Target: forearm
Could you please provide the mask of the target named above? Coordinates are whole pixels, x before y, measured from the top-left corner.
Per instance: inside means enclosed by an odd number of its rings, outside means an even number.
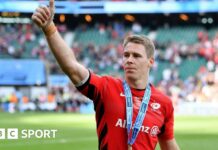
[[[46,36],[46,39],[50,48],[50,49],[57,61],[63,71],[64,71],[67,75],[69,71],[73,69],[72,68],[76,62],[76,59],[74,54],[70,47],[67,45],[57,30],[56,32],[49,36]]]
[[[175,146],[165,147],[161,147],[160,145],[161,149],[162,150],[180,150],[178,146],[179,145],[173,145]]]
[[[169,140],[167,141],[159,139],[159,143],[161,150],[180,150],[180,149],[175,139]]]
[[[73,51],[66,43],[61,36],[57,30],[56,32],[51,35],[52,36],[46,36],[47,41],[52,52],[61,68],[64,72],[64,73],[68,75],[71,80],[72,80],[74,84],[77,84],[84,79],[88,75],[88,71],[85,67],[78,63],[76,59]]]

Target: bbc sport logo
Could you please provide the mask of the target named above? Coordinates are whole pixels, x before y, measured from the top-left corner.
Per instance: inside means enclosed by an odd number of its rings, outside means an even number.
[[[5,129],[0,129],[0,139],[5,139]]]
[[[33,129],[35,130],[31,129],[24,129],[20,130],[17,128],[10,128],[4,129],[6,128],[0,128],[0,140],[4,139],[15,140],[20,138],[24,139],[37,138],[37,139],[56,138],[56,133],[59,131],[56,129]]]

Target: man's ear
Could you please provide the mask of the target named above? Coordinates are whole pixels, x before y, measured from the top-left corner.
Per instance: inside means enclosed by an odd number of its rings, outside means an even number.
[[[148,67],[152,68],[151,67],[153,66],[154,62],[154,57],[150,57],[148,60]]]

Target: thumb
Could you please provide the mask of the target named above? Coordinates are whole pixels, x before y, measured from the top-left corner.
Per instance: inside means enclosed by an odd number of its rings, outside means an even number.
[[[50,12],[50,17],[47,23],[44,27],[45,28],[46,28],[53,22],[55,9],[54,0],[49,0],[49,4],[48,8]]]
[[[51,13],[51,17],[52,15],[53,17],[55,10],[54,0],[50,0],[49,3],[49,8]]]

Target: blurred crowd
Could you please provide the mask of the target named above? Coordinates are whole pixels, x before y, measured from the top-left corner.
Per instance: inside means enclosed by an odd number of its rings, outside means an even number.
[[[16,87],[16,88],[12,90],[11,94],[0,95],[0,112],[3,111],[13,113],[17,111],[19,112],[32,111],[42,111],[63,112],[81,112],[81,106],[87,106],[88,109],[90,105],[90,100],[83,96],[78,92],[76,91],[75,87],[72,86],[72,84],[69,84],[69,87],[67,86],[63,88],[58,87],[54,88],[53,86],[48,93],[46,92],[47,91],[39,93],[33,95],[35,96],[25,95],[20,89]]]
[[[207,31],[198,31],[196,43],[192,44],[181,43],[173,41],[163,44],[158,43],[155,37],[155,31],[148,31],[147,34],[154,42],[156,46],[156,52],[155,56],[156,62],[153,68],[150,81],[155,84],[158,88],[171,97],[175,105],[188,101],[195,102],[218,102],[218,33],[213,38],[209,38]],[[99,74],[111,74],[122,78],[122,39],[126,36],[130,34],[143,32],[143,28],[140,23],[134,22],[131,27],[127,27],[122,23],[116,21],[108,25],[102,24],[96,24],[93,28],[100,35],[106,34],[110,42],[106,44],[102,44],[98,45],[93,42],[82,42],[77,39],[77,33],[83,34],[91,29],[86,25],[81,25],[72,31],[68,29],[65,25],[57,25],[58,29],[67,42],[70,34],[75,38],[69,43],[77,58],[87,67]],[[32,24],[23,25],[19,24],[8,24],[0,26],[0,56],[4,58],[35,58],[45,61],[51,74],[63,74],[52,55],[40,30]],[[46,111],[56,111],[79,112],[81,107],[90,103],[88,99],[84,97],[70,84],[66,87],[49,87],[49,92],[34,97],[25,95],[15,87],[14,91],[9,95],[0,95],[0,110],[12,112],[17,111],[35,110]],[[197,74],[190,74],[186,79],[181,79],[178,69],[183,60],[187,60],[201,59],[205,59],[206,64],[199,67]],[[166,68],[161,72],[158,72],[159,66],[163,62],[167,62],[170,66]],[[154,79],[155,74],[161,74],[162,78],[158,82]]]

